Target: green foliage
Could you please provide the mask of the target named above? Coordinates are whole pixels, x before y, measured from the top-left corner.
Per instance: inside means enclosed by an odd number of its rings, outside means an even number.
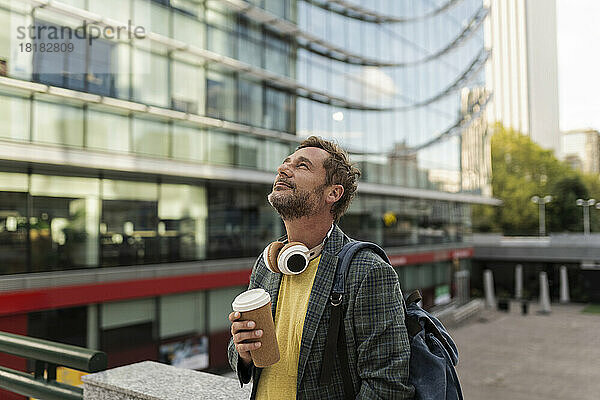
[[[591,305],[587,305],[582,311],[584,313],[600,314],[600,304],[589,304]]]
[[[551,193],[555,196],[557,200],[553,206],[548,208],[547,212],[548,224],[548,231],[553,232],[567,231],[576,232],[582,232],[583,212],[581,207],[576,206],[576,201],[578,198],[589,199],[589,191],[580,175],[570,175],[558,179],[551,189]],[[590,213],[595,211],[591,208]]]
[[[492,185],[494,197],[504,201],[501,207],[481,206],[473,206],[473,230],[481,232],[501,232],[507,235],[534,235],[538,233],[538,221],[539,215],[538,206],[531,201],[531,197],[535,195],[542,197],[552,195],[553,201],[546,205],[546,224],[548,232],[582,232],[582,208],[575,205],[576,199],[593,197],[600,200],[600,178],[596,175],[586,175],[572,169],[567,164],[556,159],[552,151],[546,150],[531,141],[528,137],[517,132],[497,126],[491,142],[492,149]],[[600,231],[600,211],[590,207],[590,214],[592,218],[592,231]]]

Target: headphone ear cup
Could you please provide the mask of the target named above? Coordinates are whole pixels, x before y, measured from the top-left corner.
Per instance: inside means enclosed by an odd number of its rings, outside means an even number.
[[[284,246],[284,242],[276,241],[267,246],[263,253],[263,258],[266,265],[272,272],[279,273],[281,272],[277,265],[278,256],[281,250]]]
[[[304,268],[297,272],[291,272],[287,265],[285,265],[285,260],[281,258],[287,250],[293,247],[301,246],[301,250],[303,253],[308,252],[308,248],[304,244],[300,242],[291,242],[284,245],[279,251],[277,259],[277,264],[278,268],[281,272],[285,274],[292,275],[303,272],[308,264],[309,263],[305,262]],[[307,258],[303,255],[302,257]],[[293,251],[298,251],[297,249]]]

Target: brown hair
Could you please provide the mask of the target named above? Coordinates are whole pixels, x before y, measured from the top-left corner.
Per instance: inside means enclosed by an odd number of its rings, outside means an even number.
[[[314,147],[322,149],[328,152],[329,156],[323,163],[326,173],[326,185],[338,184],[342,185],[344,189],[342,197],[333,205],[331,209],[335,222],[338,222],[340,218],[347,210],[357,190],[357,181],[361,174],[360,170],[351,164],[349,158],[348,153],[335,143],[316,136],[310,136],[301,143],[297,148],[298,149],[309,147]]]

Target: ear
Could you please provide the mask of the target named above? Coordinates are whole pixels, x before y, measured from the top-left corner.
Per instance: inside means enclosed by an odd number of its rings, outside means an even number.
[[[331,185],[326,194],[326,201],[328,204],[332,204],[339,200],[342,196],[344,192],[344,189],[342,185],[336,184],[338,185]]]

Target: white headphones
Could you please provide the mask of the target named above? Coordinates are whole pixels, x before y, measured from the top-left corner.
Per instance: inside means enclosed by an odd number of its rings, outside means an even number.
[[[286,243],[279,241],[273,242],[266,247],[263,252],[263,260],[271,272],[278,273],[282,273],[288,275],[296,275],[302,273],[307,267],[311,260],[319,256],[323,248],[333,229],[333,224],[322,243],[309,250],[302,242],[296,242]]]

